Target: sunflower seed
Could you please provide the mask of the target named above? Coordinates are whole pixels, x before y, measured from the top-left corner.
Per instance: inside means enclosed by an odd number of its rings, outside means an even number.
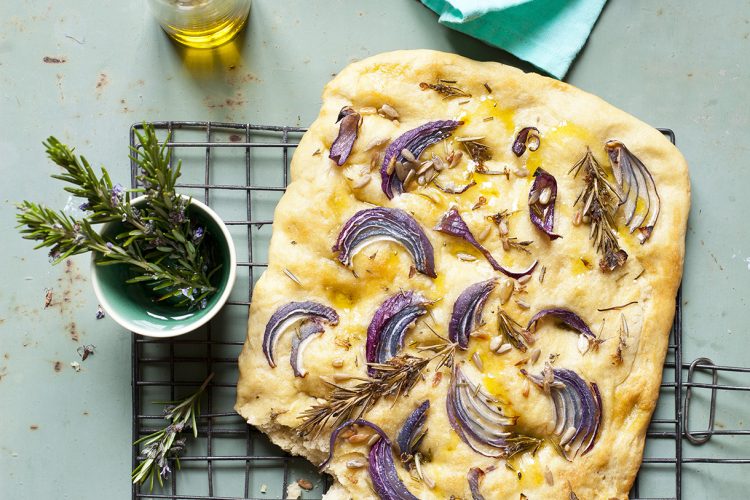
[[[434,166],[435,170],[439,172],[445,169],[446,165],[442,158],[436,155],[432,155],[432,159]]]
[[[528,201],[528,204],[531,205],[535,204],[540,198],[540,192],[537,190],[533,190],[530,194]]]
[[[407,187],[415,177],[415,171],[413,170],[409,170],[408,174],[406,176],[403,181],[404,187]]]
[[[379,114],[386,116],[391,119],[396,119],[401,118],[397,110],[388,104],[383,104],[378,111]]]
[[[530,384],[528,379],[524,379],[523,387],[522,390],[522,394],[524,397],[528,397],[530,390]]]
[[[483,363],[481,359],[481,358],[477,352],[475,352],[472,357],[472,360],[475,365],[480,372],[483,372]]]
[[[428,171],[429,169],[433,167],[434,163],[432,160],[428,160],[422,163],[417,171],[417,175],[421,175]]]
[[[501,305],[507,303],[511,296],[514,290],[514,285],[512,281],[508,279],[503,279],[500,283],[499,288]]]
[[[491,339],[490,338],[489,347],[492,352],[497,352],[498,348],[499,349],[502,344],[502,337],[498,336],[496,336]]]
[[[373,434],[367,442],[368,446],[371,446],[375,444],[381,437],[379,434]]]
[[[518,278],[517,282],[522,285],[527,283],[531,279],[531,275],[526,275],[519,278]]]
[[[360,115],[365,115],[376,114],[377,112],[376,108],[371,106],[367,106],[362,108],[359,110]]]
[[[482,140],[486,137],[483,136],[473,136],[469,137],[455,137],[456,142],[474,142]]]
[[[357,433],[347,438],[347,441],[352,444],[358,444],[366,442],[371,438],[371,434]]]
[[[500,233],[501,236],[506,236],[509,234],[509,230],[507,222],[504,218],[499,222],[498,227],[498,229]]]
[[[332,376],[334,382],[338,383],[350,380],[353,378],[353,375],[347,374],[339,374],[337,373]]]
[[[523,309],[529,309],[530,307],[530,305],[524,301],[520,299],[516,299],[515,301],[517,305]]]
[[[395,166],[395,171],[396,175],[400,180],[404,181],[408,174],[412,169],[412,165],[407,162],[396,161]]]
[[[573,220],[573,224],[576,226],[580,225],[582,221],[582,214],[580,210],[579,210],[577,211],[576,212]]]
[[[407,160],[407,161],[412,162],[416,161],[416,159],[412,152],[405,148],[401,150],[401,156]]]
[[[366,185],[370,182],[371,178],[368,174],[367,176],[360,177],[352,182],[352,188],[356,189],[360,189]]]
[[[456,255],[459,260],[470,262],[476,261],[478,259],[474,256],[469,254],[461,253],[457,253]]]
[[[509,251],[510,249],[510,244],[507,238],[502,238],[502,244],[504,251]]]
[[[332,360],[331,365],[336,368],[341,368],[344,364],[344,360],[340,358],[339,358]]]
[[[518,177],[525,178],[523,177],[528,177],[529,173],[528,169],[524,167],[520,167],[514,171],[514,174]]]
[[[357,469],[365,467],[368,463],[363,459],[353,459],[346,462],[346,467],[350,469]]]
[[[532,364],[536,362],[539,358],[541,354],[541,350],[539,348],[535,348],[531,353],[530,359]]]
[[[339,439],[340,439],[344,440],[349,438],[355,434],[355,433],[356,432],[351,429],[346,429],[339,434]]]
[[[459,164],[461,159],[463,155],[462,151],[456,151],[452,154],[452,158],[450,162],[449,168],[453,168]]]
[[[503,343],[496,351],[497,354],[500,355],[504,354],[508,352],[512,349],[512,345],[509,343]]]
[[[490,226],[485,226],[485,227],[482,231],[478,236],[478,240],[481,242],[485,240],[488,236],[490,232],[491,228]]]
[[[539,196],[539,200],[540,204],[545,205],[549,203],[551,199],[552,191],[550,187],[545,187]]]
[[[470,333],[470,337],[475,338],[481,339],[485,339],[489,338],[489,334],[487,332],[481,331],[475,331]]]

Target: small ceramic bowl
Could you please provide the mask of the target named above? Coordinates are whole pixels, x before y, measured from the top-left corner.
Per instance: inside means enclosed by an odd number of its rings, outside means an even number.
[[[228,299],[236,278],[236,254],[234,244],[227,228],[219,216],[205,204],[192,199],[185,212],[212,237],[217,257],[222,266],[213,278],[218,290],[207,298],[206,308],[189,310],[155,302],[152,293],[143,284],[125,284],[130,272],[127,265],[98,266],[95,262],[98,254],[92,254],[91,269],[92,285],[102,308],[116,323],[137,334],[152,337],[173,337],[192,331],[203,325],[216,315]],[[120,221],[103,224],[101,235],[113,236],[123,231],[123,225]],[[142,196],[130,201],[136,207],[145,203],[145,197]]]

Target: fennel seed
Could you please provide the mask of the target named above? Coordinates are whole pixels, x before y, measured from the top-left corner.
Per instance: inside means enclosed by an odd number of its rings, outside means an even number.
[[[546,273],[546,266],[542,266],[539,276],[539,283],[543,283],[544,278]]]

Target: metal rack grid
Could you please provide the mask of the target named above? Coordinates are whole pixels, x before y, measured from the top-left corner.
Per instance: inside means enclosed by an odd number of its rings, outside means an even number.
[[[272,218],[272,210],[289,181],[289,151],[294,149],[305,128],[228,123],[175,121],[152,123],[178,159],[184,161],[179,189],[217,210],[233,233],[238,250],[238,280],[229,302],[220,315],[197,332],[177,338],[160,340],[132,335],[132,381],[133,441],[165,425],[155,401],[171,400],[193,391],[209,373],[216,373],[204,396],[204,411],[200,419],[198,440],[192,440],[181,460],[182,471],[169,477],[164,486],[150,491],[148,485],[133,486],[132,499],[225,500],[243,498],[282,499],[290,483],[304,477],[315,485],[312,491],[303,491],[303,498],[320,498],[329,484],[327,477],[318,476],[313,466],[301,458],[290,456],[270,443],[266,437],[246,424],[233,410],[238,356],[244,341],[248,307],[254,282],[266,266],[264,254]],[[683,470],[686,465],[705,463],[750,464],[750,458],[686,457],[684,451],[685,440],[691,445],[704,444],[714,436],[731,437],[750,434],[744,430],[715,429],[716,400],[718,391],[750,391],[750,386],[739,384],[719,384],[719,374],[750,373],[750,368],[717,366],[705,357],[683,364],[682,349],[681,299],[678,294],[675,319],[671,334],[658,406],[647,435],[647,444],[642,467],[631,493],[633,499],[682,499]],[[689,430],[690,402],[696,389],[711,392],[708,408],[709,424],[705,431]],[[674,473],[674,489],[666,494],[652,492],[651,474],[662,483]],[[694,382],[693,378],[705,370],[712,373],[711,383]],[[137,166],[131,161],[131,185],[137,187]],[[130,134],[130,147],[136,147],[135,131],[142,125],[134,125]],[[133,447],[132,466],[137,464],[139,450]],[[674,143],[674,134],[669,130],[661,131]]]

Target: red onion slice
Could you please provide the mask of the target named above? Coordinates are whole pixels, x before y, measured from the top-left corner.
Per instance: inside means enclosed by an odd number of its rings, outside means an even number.
[[[329,453],[327,457],[319,466],[321,470],[328,464],[333,457],[335,448],[336,441],[340,432],[355,424],[357,425],[366,426],[374,430],[381,438],[381,440],[386,442],[390,446],[390,441],[386,433],[377,425],[365,419],[358,419],[348,420],[342,423],[334,429],[330,437],[329,444]]]
[[[554,222],[555,202],[557,194],[557,183],[555,177],[544,170],[540,167],[534,172],[534,181],[530,190],[528,199],[530,220],[533,224],[547,235],[552,241],[562,236],[553,232]]]
[[[464,221],[456,208],[451,208],[442,217],[434,229],[440,232],[461,238],[463,239],[480,251],[494,269],[514,279],[518,279],[524,276],[531,274],[539,262],[536,259],[526,270],[518,271],[514,271],[506,269],[495,260],[489,251],[480,244],[473,235]]]
[[[601,424],[602,414],[602,404],[598,386],[594,383],[588,384],[577,374],[571,370],[565,369],[553,369],[554,383],[549,386],[552,400],[556,410],[556,423],[554,434],[560,437],[560,446],[567,460],[572,461],[579,453],[583,455],[593,448]],[[527,375],[529,379],[540,387],[544,387],[543,375]]]
[[[467,478],[472,496],[472,500],[485,500],[484,496],[481,493],[479,487],[479,483],[485,474],[485,472],[479,468],[475,467],[470,469],[467,475]]]
[[[552,308],[548,309],[544,309],[536,313],[528,323],[527,330],[531,329],[536,323],[547,316],[551,316],[561,321],[566,325],[592,340],[596,338],[596,337],[584,320],[579,317],[576,313],[564,308]]]
[[[469,338],[470,333],[476,329],[481,323],[482,312],[487,299],[497,283],[496,279],[491,279],[483,282],[476,283],[470,286],[459,295],[453,307],[451,318],[449,324],[449,338],[451,342],[457,343],[460,348],[465,350],[468,346]]]
[[[366,359],[368,363],[378,363],[383,364],[396,355],[403,346],[405,336],[407,331],[418,317],[427,313],[426,305],[430,302],[420,294],[412,291],[402,291],[386,300],[375,313],[367,331],[366,352]],[[374,375],[375,370],[368,366],[368,374]]]
[[[282,306],[274,312],[266,325],[262,342],[262,346],[263,352],[270,366],[275,369],[274,352],[281,334],[295,323],[307,318],[318,318],[333,325],[337,325],[339,320],[338,314],[331,308],[315,302],[307,301],[305,302],[291,302]]]
[[[415,219],[405,211],[399,209],[382,207],[376,207],[362,210],[353,215],[344,225],[333,248],[333,252],[338,252],[338,258],[343,264],[350,266],[355,255],[368,245],[377,241],[393,241],[404,247],[411,254],[418,272],[434,278],[437,276],[434,267],[434,250],[429,240]]]
[[[427,399],[407,417],[396,439],[396,441],[402,462],[406,462],[414,455],[419,444],[425,433],[424,427],[426,419],[426,414],[430,407],[430,403]]]
[[[373,484],[373,488],[379,497],[384,500],[418,500],[405,486],[398,475],[391,447],[391,442],[386,434],[379,426],[365,419],[348,420],[336,428],[331,435],[329,445],[329,454],[325,461],[318,466],[322,469],[329,463],[333,456],[336,441],[340,432],[346,428],[354,424],[366,426],[374,430],[380,437],[369,450],[369,472]]]
[[[390,143],[386,150],[381,168],[381,186],[383,191],[389,199],[403,192],[403,181],[399,179],[394,170],[389,174],[388,168],[393,158],[395,162],[403,162],[404,158],[401,153],[405,149],[412,153],[413,157],[418,158],[427,147],[449,137],[452,133],[463,122],[451,120],[440,120],[426,123],[403,134]]]
[[[641,244],[645,243],[649,238],[658,219],[661,203],[653,176],[645,165],[621,142],[617,140],[612,140],[607,142],[605,146],[617,184],[618,195],[624,208],[625,220],[632,234],[637,228],[639,232],[638,237]],[[638,199],[644,200],[642,206],[638,207]]]
[[[446,408],[450,425],[458,435],[460,439],[477,453],[490,457],[501,457],[508,458],[518,453],[538,445],[540,441],[534,438],[517,434],[511,430],[516,421],[515,417],[509,417],[503,414],[492,397],[485,393],[478,384],[473,384],[465,375],[456,363],[453,369],[451,382],[446,399]]]
[[[518,157],[523,155],[527,148],[531,151],[536,151],[540,144],[539,130],[535,127],[525,127],[520,130],[517,135],[512,146],[513,153]]]
[[[318,333],[319,334],[325,330],[318,320],[312,319],[301,324],[298,335],[297,334],[292,337],[290,360],[291,366],[296,377],[304,378],[308,372],[304,367],[303,358],[305,349]]]
[[[342,166],[348,158],[352,150],[354,142],[357,138],[360,119],[360,115],[352,108],[348,106],[342,108],[336,122],[340,122],[338,135],[330,147],[329,158],[335,161],[338,166]]]

